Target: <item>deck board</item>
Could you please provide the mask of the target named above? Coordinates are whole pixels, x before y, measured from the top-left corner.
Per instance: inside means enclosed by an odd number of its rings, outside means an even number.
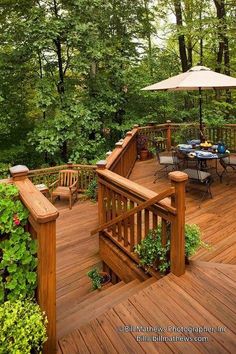
[[[235,197],[236,187],[236,173],[230,175],[230,179],[225,179],[221,185],[216,178],[212,187],[213,199],[207,199],[200,203],[199,195],[195,192],[186,193],[186,222],[198,224],[202,231],[203,240],[211,244],[211,251],[201,248],[192,258],[196,263],[196,267],[191,277],[187,274],[183,283],[177,281],[173,282],[169,276],[165,284],[170,300],[185,311],[186,316],[193,316],[198,324],[201,317],[205,320],[217,325],[227,322],[228,330],[224,337],[229,347],[226,351],[235,343],[232,339],[236,322],[230,318],[232,312],[235,314],[235,286],[235,269],[232,265],[236,265],[236,220],[235,215],[236,201]],[[101,267],[101,260],[99,256],[98,235],[90,236],[90,231],[98,226],[98,216],[97,204],[89,201],[78,201],[70,211],[67,204],[63,200],[56,203],[60,213],[57,223],[57,309],[59,333],[63,333],[63,323],[69,314],[71,306],[89,297],[91,290],[90,281],[85,273],[94,266]],[[153,175],[156,170],[156,160],[150,160],[136,163],[132,172],[130,179],[156,192],[160,192],[169,187],[169,179],[165,176],[153,184]],[[94,328],[99,328],[99,333],[104,333],[105,328],[109,330],[108,347],[100,343],[99,336],[92,334],[90,340],[98,350],[108,350],[111,335],[114,331],[117,323],[125,323],[125,318],[121,318],[115,308],[110,312],[113,316],[98,317],[98,321],[93,323]],[[90,352],[83,338],[90,336],[88,331],[85,327],[78,335],[83,342],[78,352],[77,337],[75,334],[62,343],[58,353],[67,353]],[[155,323],[156,318],[153,314],[159,315],[163,320],[168,321],[175,320],[166,315],[159,306],[153,307],[149,314],[150,306],[144,309],[139,304],[135,318],[140,321],[144,319],[148,322]],[[143,349],[139,342],[134,344],[135,338],[133,334],[127,334],[125,341],[121,340],[124,348],[131,344],[142,353]],[[181,352],[181,345],[173,346],[169,342],[159,353],[168,351]],[[198,282],[205,291],[203,295],[199,289],[198,295],[194,294],[196,290],[191,283],[191,279]],[[130,311],[136,303],[135,296],[127,303],[126,316],[130,316]],[[211,294],[206,294],[213,284],[217,285],[216,295],[223,300],[221,301]],[[225,342],[219,337],[213,336],[212,343],[219,342],[220,348]],[[117,343],[121,346],[116,333],[112,347],[112,351]],[[151,305],[157,297],[150,299],[150,295],[145,295]],[[209,271],[204,273],[202,269],[202,264]],[[159,285],[161,294],[162,279]],[[202,295],[205,300],[199,303]],[[224,263],[228,264],[226,271],[224,267]],[[153,352],[151,343],[149,352]],[[209,301],[213,307],[208,308]],[[179,294],[177,298],[173,298],[175,294]],[[225,317],[220,318],[223,311]],[[180,299],[182,295],[185,302]]]
[[[109,336],[109,344],[112,343],[112,348],[117,348],[118,353],[142,353],[198,353],[221,354],[234,352],[236,343],[235,308],[235,297],[230,290],[231,280],[227,275],[232,270],[230,265],[222,265],[223,271],[221,277],[224,287],[219,287],[219,283],[214,281],[214,272],[219,272],[213,263],[211,267],[204,267],[204,262],[195,266],[193,260],[182,277],[177,277],[171,274],[154,283],[137,293],[100,316],[87,325],[87,329],[93,330],[93,335],[97,337],[100,343],[106,342]],[[127,332],[118,332],[118,327],[126,325],[130,326],[159,327],[165,329],[158,333],[134,330]],[[89,331],[87,336],[82,337],[88,349],[87,353],[93,352],[93,341],[89,342]],[[151,338],[152,335],[159,337],[159,341],[138,341],[137,336],[146,336]],[[198,329],[214,328],[216,332],[205,330],[201,333],[184,331],[182,328]],[[178,341],[165,342],[162,337],[178,336]],[[76,341],[79,349],[81,338],[76,336],[76,332],[73,332],[73,341]],[[212,277],[207,275],[210,268]],[[198,337],[198,341],[193,341],[193,337]],[[110,348],[106,346],[105,352]],[[78,354],[83,352],[78,349]]]
[[[186,193],[186,223],[194,224],[198,224],[202,232],[202,239],[207,242],[212,246],[211,250],[200,249],[191,259],[202,261],[236,264],[236,220],[235,216],[236,204],[236,173],[230,173],[229,176],[224,178],[222,184],[216,176],[212,185],[213,199],[206,199],[201,202],[201,197],[197,191],[191,191]],[[146,161],[137,161],[130,176],[130,179],[158,193],[169,187],[170,185],[167,175],[163,175],[154,184],[154,174],[157,168],[157,164],[155,159],[151,159]]]

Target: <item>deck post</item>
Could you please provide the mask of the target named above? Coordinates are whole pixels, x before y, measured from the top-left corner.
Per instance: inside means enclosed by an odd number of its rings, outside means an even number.
[[[167,131],[166,135],[167,143],[167,151],[170,151],[171,149],[171,122],[172,121],[168,120],[166,122]]]
[[[99,182],[99,178],[98,179],[98,217],[99,225],[101,225],[106,221],[105,218],[106,212],[104,206],[105,190],[104,186],[100,183]],[[97,162],[97,168],[98,170],[102,170],[106,169],[106,164],[107,164],[106,160],[102,160]],[[99,177],[99,174],[98,176]]]
[[[169,177],[172,185],[175,189],[175,193],[171,199],[171,204],[177,209],[177,213],[172,223],[171,232],[170,259],[171,267],[171,272],[177,276],[184,274],[185,270],[185,232],[184,234],[185,226],[185,185],[188,178],[187,174],[179,171],[169,172]]]
[[[28,228],[33,238],[36,238],[38,246],[37,251],[38,262],[37,271],[37,301],[40,307],[46,314],[48,320],[47,331],[48,340],[46,342],[43,348],[43,354],[56,354],[56,220],[59,214],[57,210],[49,201],[33,184],[27,177],[29,171],[27,167],[19,165],[20,166],[15,166],[10,169],[14,184],[18,187],[21,200],[30,213],[28,221]]]

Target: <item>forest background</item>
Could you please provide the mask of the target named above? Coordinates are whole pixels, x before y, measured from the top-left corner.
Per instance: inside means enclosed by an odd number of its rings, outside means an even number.
[[[201,64],[219,72],[236,77],[236,0],[58,0],[0,0],[0,176],[4,176],[10,165],[24,164],[31,168],[52,165],[70,161],[78,163],[93,163],[102,157],[124,133],[135,124],[144,124],[150,122],[162,123],[168,119],[175,122],[198,121],[198,95],[194,92],[143,92],[141,88],[187,70],[194,65]],[[232,91],[205,91],[203,95],[205,123],[211,125],[221,125],[227,122],[236,123],[236,92]]]

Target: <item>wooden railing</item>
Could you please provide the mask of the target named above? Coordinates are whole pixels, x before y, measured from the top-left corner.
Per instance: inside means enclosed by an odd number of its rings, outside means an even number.
[[[117,144],[116,142],[116,148],[112,152],[107,158],[107,169],[116,173],[121,176],[128,177],[131,172],[135,162],[137,158],[137,140],[138,128],[135,128],[131,131],[126,133],[125,139],[121,139]]]
[[[174,134],[180,130],[184,126],[188,126],[188,135],[193,139],[199,139],[199,123],[172,123],[168,120],[166,124],[154,125],[147,126],[138,128],[138,134],[144,135],[148,137],[148,147],[151,147],[151,142],[154,138],[158,137],[162,137],[165,139],[162,146],[168,150],[172,147],[170,146],[176,145]],[[220,141],[224,142],[231,151],[236,152],[236,124],[226,124],[221,127],[204,127],[205,137],[210,141],[214,143]],[[187,143],[184,140],[183,143]]]
[[[78,170],[79,174],[78,185],[79,183],[79,191],[85,191],[90,183],[96,176],[96,166],[92,165],[86,165],[67,163],[69,164],[47,168],[34,170],[30,170],[28,176],[28,177],[32,182],[32,183],[36,185],[39,184],[43,184],[42,183],[49,187],[52,183],[56,181],[58,178],[59,171],[66,169],[73,169]]]
[[[170,177],[172,186],[158,195],[144,187],[121,176],[107,169],[106,161],[98,163],[98,195],[99,227],[91,233],[100,232],[108,237],[119,247],[138,263],[138,259],[134,253],[134,247],[142,241],[147,235],[149,231],[156,228],[158,224],[162,224],[162,244],[165,245],[168,239],[167,224],[170,224],[171,246],[170,258],[171,262],[171,271],[176,275],[180,275],[184,273],[185,264],[184,249],[185,196],[185,183],[187,179],[187,175],[181,172],[176,172],[170,173]]]
[[[37,240],[37,250],[38,263],[37,270],[38,279],[37,292],[37,301],[42,310],[45,311],[48,320],[47,331],[48,339],[44,347],[43,354],[56,354],[56,220],[58,216],[58,211],[34,186],[27,176],[29,170],[24,166],[16,166],[10,169],[12,177],[9,181],[4,180],[0,182],[14,183],[18,187],[21,200],[30,213],[28,220],[27,230],[29,231],[33,238]]]

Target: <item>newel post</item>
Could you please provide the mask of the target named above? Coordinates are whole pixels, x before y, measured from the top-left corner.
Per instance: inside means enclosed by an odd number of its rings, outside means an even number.
[[[105,219],[106,213],[104,205],[105,191],[105,189],[103,185],[99,182],[99,178],[98,179],[98,216],[99,224],[101,225],[106,221]],[[106,164],[107,164],[106,160],[102,160],[97,162],[97,171],[106,169]],[[98,176],[99,177],[99,173]]]
[[[171,272],[177,276],[184,274],[185,270],[185,208],[185,187],[188,177],[186,173],[178,171],[168,173],[172,185],[175,189],[175,194],[172,196],[171,201],[172,206],[176,208],[177,213],[172,223],[171,234],[170,259],[171,267]]]
[[[59,214],[57,210],[49,201],[33,184],[27,177],[29,171],[27,167],[19,165],[20,166],[15,166],[10,169],[14,184],[18,187],[21,200],[30,213],[28,222],[29,230],[33,237],[37,239],[37,255],[38,259],[37,272],[37,301],[40,307],[46,314],[48,320],[47,331],[48,339],[43,348],[43,354],[56,354],[56,220]]]
[[[166,131],[167,146],[167,150],[170,151],[171,149],[171,122],[172,121],[168,120],[166,121],[167,133]]]

